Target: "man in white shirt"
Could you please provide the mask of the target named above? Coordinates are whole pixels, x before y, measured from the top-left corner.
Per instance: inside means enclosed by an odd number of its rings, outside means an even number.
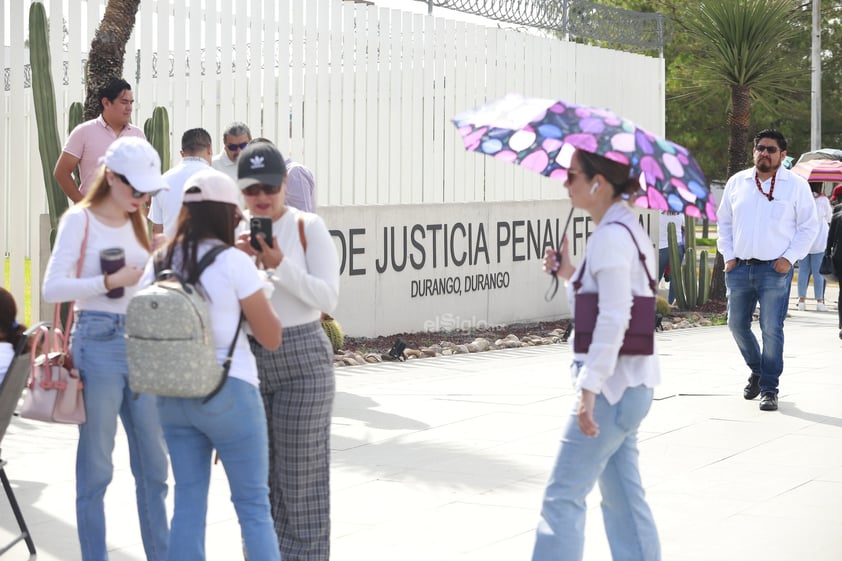
[[[223,134],[223,148],[221,152],[213,156],[211,164],[213,168],[225,173],[236,182],[237,180],[237,163],[240,152],[245,149],[252,137],[249,127],[245,124],[241,122],[234,122],[227,127]]]
[[[751,374],[743,393],[745,399],[750,400],[761,394],[760,409],[764,411],[776,411],[779,378],[783,369],[783,326],[787,311],[793,273],[793,264],[807,254],[819,230],[819,224],[810,188],[805,180],[780,165],[786,156],[787,141],[779,131],[767,129],[760,132],[754,139],[754,167],[735,174],[727,181],[718,212],[719,234],[717,245],[725,260],[725,277],[728,294],[728,325]],[[763,345],[762,350],[751,328],[752,314],[758,302],[760,306],[760,324]]]
[[[152,229],[155,234],[163,233],[171,239],[175,232],[183,198],[183,187],[188,178],[197,172],[208,168],[211,162],[212,152],[212,142],[210,134],[203,128],[194,128],[183,133],[181,141],[181,151],[182,161],[163,175],[164,179],[170,187],[168,191],[164,191],[153,197],[149,214],[149,219],[153,224]]]

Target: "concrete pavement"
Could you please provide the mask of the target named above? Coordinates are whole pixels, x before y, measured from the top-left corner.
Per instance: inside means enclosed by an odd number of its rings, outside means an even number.
[[[495,561],[528,559],[544,485],[556,451],[562,425],[574,402],[567,371],[571,351],[566,344],[338,369],[332,445],[333,560]],[[741,395],[747,372],[726,326],[657,333],[664,380],[639,436],[643,479],[659,528],[665,561],[786,560],[839,561],[842,551],[842,403],[836,306],[838,287],[828,287],[829,312],[797,311],[792,298],[786,326],[785,364],[778,412],[760,412],[757,400],[746,402]],[[15,419],[2,445],[7,470],[38,549],[39,561],[77,561],[80,557],[74,524],[74,428]],[[115,454],[115,477],[106,497],[111,561],[143,560],[125,442],[121,435]],[[215,467],[207,525],[208,561],[242,559],[239,534],[222,467]],[[585,560],[610,561],[595,489],[590,499]],[[0,543],[7,542],[16,524],[4,499],[0,503]],[[25,546],[19,543],[4,558],[28,559]]]

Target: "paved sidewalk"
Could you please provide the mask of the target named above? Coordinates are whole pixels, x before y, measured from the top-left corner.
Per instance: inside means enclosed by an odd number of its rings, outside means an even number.
[[[556,449],[562,425],[574,402],[567,372],[569,347],[561,345],[338,369],[333,438],[333,559],[341,561],[493,561],[528,560],[543,489]],[[786,326],[785,364],[778,412],[759,412],[758,401],[745,402],[740,395],[748,373],[725,326],[658,333],[664,380],[640,436],[642,477],[659,527],[665,561],[796,560],[839,561],[842,551],[842,399],[836,307],[837,286],[828,289],[829,313],[798,312],[792,298]],[[80,559],[74,518],[74,429],[16,419],[2,445],[8,472],[38,548],[40,561],[76,561]],[[107,495],[108,533],[112,561],[143,561],[124,437],[120,437],[115,455],[116,475]],[[208,524],[208,561],[242,560],[238,529],[221,465],[214,469]],[[595,490],[590,499],[585,560],[610,561]],[[16,524],[3,498],[0,507],[0,543],[7,541]],[[19,543],[4,559],[27,559],[26,547]]]

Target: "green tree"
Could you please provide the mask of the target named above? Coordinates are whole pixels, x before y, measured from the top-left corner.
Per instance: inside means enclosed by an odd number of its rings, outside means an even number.
[[[86,96],[84,114],[84,119],[88,120],[96,117],[101,111],[98,93],[108,80],[114,77],[122,77],[125,54],[125,47],[134,27],[135,19],[141,0],[109,0],[102,19],[93,39],[87,65]]]

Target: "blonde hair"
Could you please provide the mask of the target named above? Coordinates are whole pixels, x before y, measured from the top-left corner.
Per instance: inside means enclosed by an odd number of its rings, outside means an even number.
[[[111,193],[111,187],[106,178],[106,166],[102,165],[86,196],[77,204],[81,207],[92,208],[102,203]],[[135,236],[138,241],[147,251],[151,251],[151,246],[146,218],[144,214],[139,211],[128,213]]]

